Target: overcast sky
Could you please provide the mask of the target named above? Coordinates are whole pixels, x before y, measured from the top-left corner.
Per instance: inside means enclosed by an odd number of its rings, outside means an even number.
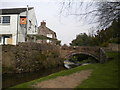
[[[25,6],[29,5],[29,7],[34,7],[37,20],[38,24],[38,26],[40,26],[40,22],[44,20],[46,21],[46,26],[52,30],[56,32],[57,36],[58,39],[61,40],[62,44],[69,44],[72,40],[76,38],[76,34],[77,35],[84,32],[88,33],[88,31],[91,26],[88,24],[82,23],[82,21],[80,22],[78,22],[76,18],[72,16],[67,16],[69,17],[61,16],[60,18],[60,14],[59,14],[61,6],[60,7],[60,3],[59,1],[61,0],[0,0],[0,8],[8,8],[19,7],[17,8],[22,7],[27,7]]]

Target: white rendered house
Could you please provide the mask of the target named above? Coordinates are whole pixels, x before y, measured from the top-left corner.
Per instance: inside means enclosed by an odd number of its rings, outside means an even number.
[[[37,34],[38,33],[37,22],[35,14],[34,9],[33,7],[28,7],[30,8],[14,8],[4,9],[0,9],[1,12],[2,10],[2,13],[0,13],[0,45],[3,44],[8,44],[15,45],[19,43],[20,42],[25,42],[29,40],[26,40],[27,35],[28,36],[32,36]]]

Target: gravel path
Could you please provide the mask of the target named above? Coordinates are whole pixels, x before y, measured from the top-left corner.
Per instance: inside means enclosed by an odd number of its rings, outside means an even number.
[[[82,71],[66,76],[62,76],[52,79],[44,81],[41,82],[34,85],[32,85],[36,88],[73,88],[77,86],[77,85],[83,83],[81,82],[89,77],[87,76],[91,76],[90,75],[92,71],[93,70],[82,70]]]

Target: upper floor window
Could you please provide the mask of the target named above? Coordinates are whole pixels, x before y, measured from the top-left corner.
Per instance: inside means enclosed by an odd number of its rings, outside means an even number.
[[[30,19],[29,22],[29,29],[31,29],[32,23]]]
[[[3,16],[2,24],[3,23],[10,23],[10,16]]]
[[[37,26],[35,24],[35,32],[37,32]]]
[[[47,37],[52,38],[52,34],[47,34]]]
[[[2,40],[1,41],[2,38],[0,36],[0,44]]]
[[[10,16],[1,16],[0,19],[0,24],[10,24]]]
[[[0,18],[0,25],[1,23],[1,16]]]

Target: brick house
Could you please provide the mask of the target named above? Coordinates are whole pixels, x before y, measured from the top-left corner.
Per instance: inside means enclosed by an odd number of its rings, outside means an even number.
[[[55,32],[47,27],[46,26],[46,22],[42,21],[40,26],[38,28],[38,35],[37,35],[39,39],[37,39],[37,43],[43,43],[56,44],[57,41],[58,43],[57,37]]]

